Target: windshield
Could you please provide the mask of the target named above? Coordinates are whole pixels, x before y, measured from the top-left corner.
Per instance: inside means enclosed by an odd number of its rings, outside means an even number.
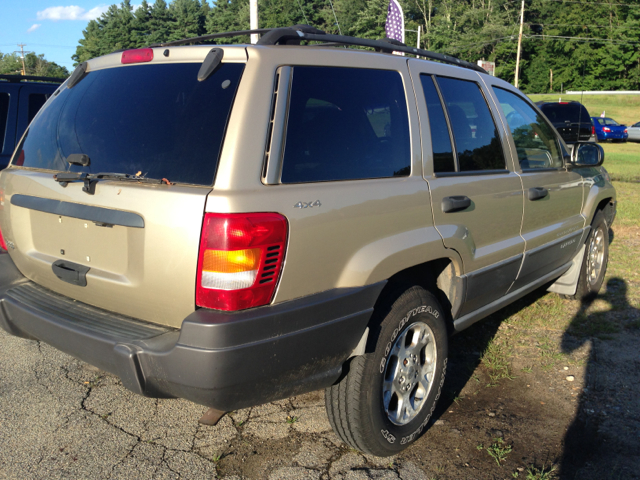
[[[13,161],[14,165],[60,171],[95,173],[102,172],[114,172],[200,185],[212,185],[228,118],[244,64],[223,64],[215,74],[205,81],[197,82],[197,75],[201,63],[172,64],[140,65],[111,68],[88,73],[85,78],[71,89],[66,88],[43,110],[30,127],[27,135]],[[73,154],[86,154],[90,160],[89,166],[69,165],[67,157]]]

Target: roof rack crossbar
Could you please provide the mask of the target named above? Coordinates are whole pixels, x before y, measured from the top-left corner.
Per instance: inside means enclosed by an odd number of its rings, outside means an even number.
[[[232,31],[213,34],[183,39],[169,42],[153,44],[148,47],[161,47],[185,45],[192,43],[198,43],[219,38],[223,38],[243,35],[256,34],[264,34],[274,29],[271,28],[267,28],[263,29],[244,30],[236,31]]]

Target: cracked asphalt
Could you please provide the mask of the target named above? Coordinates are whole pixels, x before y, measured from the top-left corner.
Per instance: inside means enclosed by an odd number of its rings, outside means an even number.
[[[332,431],[325,413],[323,391],[227,414],[215,427],[199,425],[197,421],[207,408],[182,400],[144,398],[124,389],[117,377],[98,370],[43,343],[12,337],[0,330],[0,479],[114,479],[125,478],[148,479],[267,478],[271,480],[298,479],[421,479],[427,476],[411,461],[391,458],[383,459],[363,455],[343,445]]]

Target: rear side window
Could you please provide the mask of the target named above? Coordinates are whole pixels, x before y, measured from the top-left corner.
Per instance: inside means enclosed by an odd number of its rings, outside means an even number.
[[[172,182],[205,185],[213,184],[220,150],[233,100],[244,68],[244,64],[223,64],[216,73],[201,83],[196,79],[201,63],[136,65],[88,72],[87,76],[71,89],[64,88],[32,123],[14,164],[30,167],[62,171],[126,173],[134,175],[138,173],[149,178],[165,178]],[[66,160],[70,154],[87,154],[91,160],[88,167],[70,166]]]
[[[9,103],[10,97],[8,93],[0,93],[0,152],[3,150],[9,111]]]
[[[451,124],[456,148],[459,171],[498,170],[506,170],[506,164],[502,147],[494,121],[480,87],[474,82],[444,77],[437,77],[437,81],[445,103]]]
[[[349,68],[299,66],[294,68],[281,181],[285,183],[294,183],[406,176],[410,175],[410,142],[407,107],[402,79],[399,73],[392,71]]]
[[[28,101],[28,122],[30,123],[43,105],[46,101],[49,95],[43,94],[30,94]]]

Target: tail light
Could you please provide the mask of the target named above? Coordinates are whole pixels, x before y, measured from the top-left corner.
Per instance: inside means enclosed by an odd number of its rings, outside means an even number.
[[[0,253],[3,253],[2,250],[7,251],[8,251],[8,249],[3,237],[2,232],[0,229]]]
[[[628,133],[628,129],[625,128],[624,133],[627,134]]]
[[[610,133],[611,131],[612,130],[608,127],[603,127],[603,131],[607,133]]]
[[[229,311],[241,310],[268,304],[272,299],[282,268],[288,229],[287,221],[282,215],[271,213],[218,214],[207,213],[204,219],[200,245],[197,274],[196,304],[201,307]]]
[[[153,60],[154,56],[152,48],[143,48],[141,49],[137,49],[127,50],[122,53],[121,60],[121,64],[141,63],[149,62]]]
[[[595,135],[596,134],[595,130],[595,126],[592,125],[591,130],[591,135]]]

